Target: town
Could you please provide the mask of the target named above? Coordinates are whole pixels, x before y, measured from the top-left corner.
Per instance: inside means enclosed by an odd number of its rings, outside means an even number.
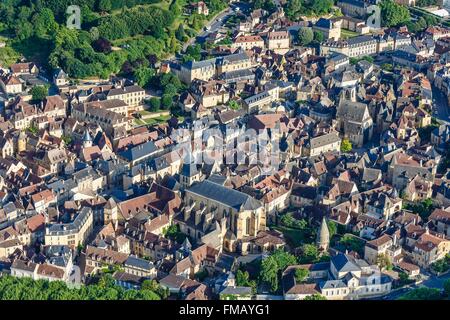
[[[202,0],[119,0],[71,1],[80,8],[80,28],[67,25],[66,0],[5,0],[0,7],[0,300],[449,300],[450,295],[450,2],[438,0]],[[268,313],[268,306],[262,306],[245,311]],[[214,308],[193,306],[188,306],[211,314]]]

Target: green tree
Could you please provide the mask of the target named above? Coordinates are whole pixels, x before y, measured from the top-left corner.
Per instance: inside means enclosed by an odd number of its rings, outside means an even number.
[[[380,5],[381,9],[381,21],[383,26],[387,27],[391,27],[400,25],[405,23],[411,20],[411,17],[408,8],[405,6],[398,4],[392,0],[383,0]]]
[[[314,40],[319,43],[323,42],[324,40],[324,36],[322,32],[316,30],[315,32],[314,30]]]
[[[150,81],[155,74],[155,73],[154,69],[153,69],[143,66],[138,68],[134,71],[134,75],[137,83],[142,87],[148,87],[150,83]]]
[[[352,148],[352,143],[347,139],[343,139],[341,143],[341,152],[345,152],[343,153],[349,152],[351,151],[353,147]]]
[[[331,239],[337,232],[337,224],[333,221],[329,220],[327,224],[329,232],[329,238]]]
[[[176,39],[178,39],[180,41],[184,41],[186,36],[183,24],[181,22],[175,33]]]
[[[339,240],[340,245],[344,246],[345,249],[354,251],[359,253],[362,254],[364,249],[364,242],[351,234],[345,234],[345,235],[341,237],[340,242]]]
[[[415,289],[414,289],[410,291],[398,299],[401,300],[441,300],[440,290],[435,288],[432,288],[423,287]]]
[[[304,244],[302,247],[302,254],[300,259],[301,263],[312,263],[316,262],[319,258],[319,252],[317,247],[313,244]]]
[[[311,8],[315,15],[322,15],[330,12],[331,8],[332,8],[334,3],[333,0],[315,0],[310,2],[312,4],[311,7]]]
[[[231,109],[235,110],[239,110],[240,108],[240,107],[237,101],[235,100],[230,100],[228,101],[228,105]]]
[[[276,260],[270,257],[268,257],[262,261],[261,268],[261,272],[260,276],[263,281],[269,283],[273,292],[277,291],[278,287],[278,275],[279,269],[278,264]]]
[[[450,279],[446,279],[448,280],[445,280],[443,286],[445,295],[448,297],[450,297]]]
[[[286,15],[290,20],[294,21],[298,20],[302,12],[302,1],[300,0],[288,0],[286,5],[285,7],[285,11]]]
[[[295,270],[295,278],[296,282],[300,283],[305,281],[308,278],[309,274],[309,270],[303,268],[299,268]]]
[[[112,5],[111,0],[100,0],[98,6],[99,10],[103,12],[110,12],[112,8]]]
[[[39,102],[44,100],[48,95],[48,87],[46,86],[34,86],[30,91],[31,96],[32,94],[32,100],[35,102]]]
[[[34,31],[36,35],[37,36],[42,38],[54,34],[58,28],[58,24],[56,23],[55,18],[53,13],[50,9],[46,8],[40,12],[36,14],[33,18],[33,21]]]
[[[311,43],[314,38],[314,34],[311,28],[305,27],[301,27],[298,32],[298,39],[299,43],[303,46],[305,46]]]
[[[376,263],[380,269],[381,270],[385,269],[387,270],[391,270],[392,268],[392,264],[389,258],[386,254],[379,254],[377,257]]]
[[[268,257],[263,260],[261,264],[260,277],[261,280],[269,284],[270,284],[272,292],[276,292],[279,287],[279,281],[281,277],[281,272],[289,266],[297,263],[296,257],[286,252],[281,250],[277,250]]]
[[[160,110],[161,106],[161,102],[160,98],[154,97],[152,97],[149,99],[150,111],[155,112],[159,110]]]

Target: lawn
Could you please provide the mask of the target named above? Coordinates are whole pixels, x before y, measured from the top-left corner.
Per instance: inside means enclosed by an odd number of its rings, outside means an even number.
[[[306,232],[307,230],[296,229],[283,226],[275,226],[274,229],[283,233],[288,244],[293,248],[299,247],[305,243],[309,243],[310,239],[307,238],[307,234]]]
[[[154,125],[159,123],[163,123],[170,119],[172,117],[169,115],[165,116],[160,116],[155,118],[143,119],[134,119],[134,124],[137,126],[150,125]]]
[[[346,39],[355,37],[359,35],[359,33],[355,32],[345,29],[341,29],[341,37],[342,39]]]

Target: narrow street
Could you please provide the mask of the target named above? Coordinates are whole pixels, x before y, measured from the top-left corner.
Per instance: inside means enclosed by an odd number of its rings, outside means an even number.
[[[384,300],[395,300],[406,294],[408,292],[414,289],[421,288],[419,287],[436,288],[442,290],[444,282],[448,279],[450,279],[450,273],[443,275],[439,277],[433,275],[427,274],[423,274],[422,272],[421,276],[424,276],[428,278],[419,284],[412,285],[398,290],[391,293],[381,298]]]
[[[447,124],[450,124],[450,115],[447,97],[446,97],[442,91],[438,89],[434,86],[432,86],[433,102],[433,116],[437,118],[440,121]]]

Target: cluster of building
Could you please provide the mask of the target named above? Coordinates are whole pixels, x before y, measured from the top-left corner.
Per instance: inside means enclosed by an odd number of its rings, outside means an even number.
[[[272,228],[288,210],[298,219],[305,219],[318,233],[316,244],[323,255],[329,254],[331,261],[287,267],[281,280],[284,299],[301,299],[318,293],[329,299],[357,299],[382,296],[390,292],[399,275],[378,264],[380,256],[386,257],[395,267],[413,278],[450,252],[450,171],[441,171],[450,139],[450,126],[445,122],[434,128],[428,141],[420,133],[432,124],[434,86],[448,96],[450,32],[442,27],[430,27],[421,35],[410,34],[406,28],[378,30],[367,36],[368,28],[356,18],[364,8],[349,0],[337,1],[346,17],[332,20],[323,18],[303,24],[289,22],[281,8],[270,15],[263,10],[254,10],[235,27],[232,45],[215,47],[208,52],[210,59],[185,63],[163,62],[159,72],[173,72],[188,86],[177,101],[185,116],[183,122],[174,117],[165,123],[149,126],[134,126],[131,114],[145,108],[145,90],[126,79],[116,79],[100,84],[72,84],[62,69],[55,72],[53,82],[59,90],[35,105],[23,80],[39,73],[35,64],[21,63],[3,71],[0,82],[4,91],[0,129],[0,267],[14,276],[63,281],[77,285],[110,269],[116,282],[126,288],[139,288],[145,279],[156,279],[160,285],[185,299],[209,299],[233,295],[249,299],[253,294],[251,288],[237,285],[235,275],[241,256],[263,257],[278,249],[296,251],[282,233]],[[330,247],[328,221],[335,221],[341,233],[350,233],[365,246],[362,253]],[[292,35],[300,27],[310,27],[326,35],[319,51],[294,45]],[[404,205],[432,198],[435,209],[426,219],[409,210]],[[369,55],[376,56],[382,52],[391,54],[386,57],[397,71],[392,72],[366,60],[354,61],[350,59]],[[344,27],[363,34],[343,41],[339,30]],[[308,269],[307,281],[297,281],[296,269]],[[191,9],[207,15],[201,1]],[[343,139],[354,147],[352,151],[342,150]],[[277,157],[269,169],[266,159]],[[256,134],[248,139],[243,139],[250,130]],[[210,161],[197,161],[211,155]]]

